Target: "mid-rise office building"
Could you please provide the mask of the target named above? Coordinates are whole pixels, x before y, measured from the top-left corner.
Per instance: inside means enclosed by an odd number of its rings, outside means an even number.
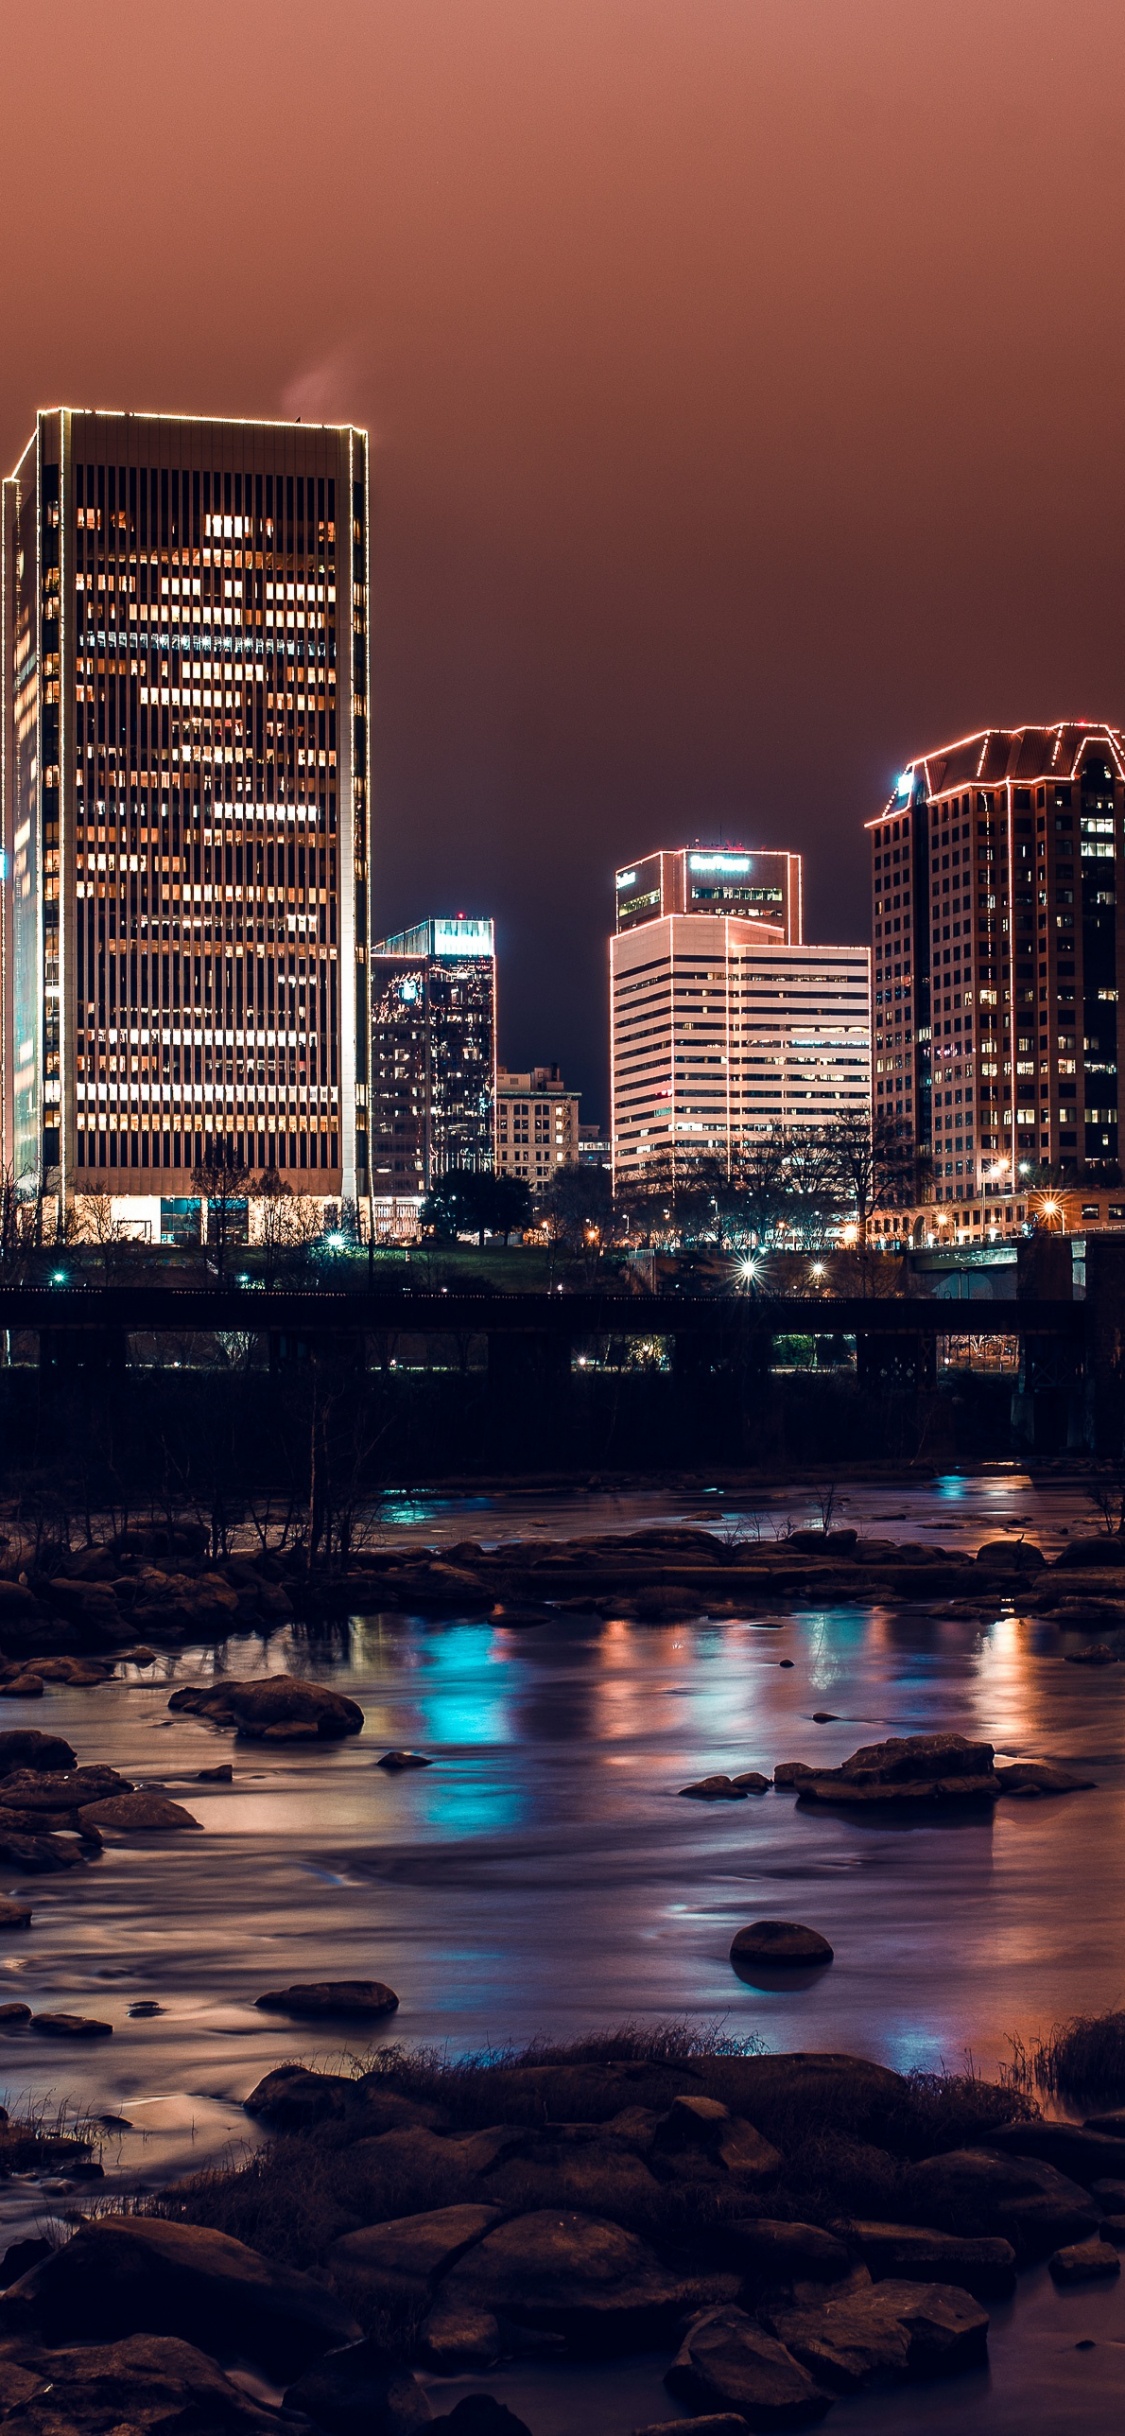
[[[727,916],[764,923],[790,944],[803,940],[802,857],[785,851],[697,846],[654,852],[618,870],[615,881],[616,929],[621,932],[664,916],[690,914]]]
[[[228,1141],[249,1172],[276,1168],[296,1190],[361,1198],[368,1192],[368,481],[366,436],[356,430],[62,409],[45,412],[3,493],[2,607],[3,949],[3,1153],[22,1193],[184,1196],[216,1136]]]
[[[371,961],[373,1194],[382,1201],[424,1194],[451,1171],[489,1172],[493,1167],[496,1088],[496,967],[493,922],[461,917],[431,919],[374,945]]]
[[[982,731],[910,762],[884,811],[872,822],[874,974],[873,1103],[912,1149],[931,1161],[934,1198],[948,1202],[1009,1195],[1040,1167],[1096,1174],[1113,1170],[1119,1158],[1118,1101],[1125,952],[1125,895],[1121,869],[1125,836],[1125,735],[1114,727],[1075,722]]]
[[[516,1175],[534,1190],[546,1183],[558,1168],[577,1163],[579,1156],[579,1094],[567,1089],[557,1065],[518,1072],[498,1068],[496,1088],[495,1161],[497,1172]]]
[[[618,1182],[639,1178],[647,1166],[707,1156],[730,1166],[739,1150],[773,1129],[825,1125],[870,1106],[870,956],[866,947],[792,945],[763,922],[696,914],[664,916],[616,933],[611,943],[612,1158]]]

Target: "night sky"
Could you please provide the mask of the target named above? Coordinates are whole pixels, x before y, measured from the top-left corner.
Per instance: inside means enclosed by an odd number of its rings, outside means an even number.
[[[502,1052],[510,1063],[559,1060],[605,1116],[605,941],[616,861],[697,835],[803,849],[813,937],[868,936],[863,824],[908,756],[984,722],[1125,716],[1125,13],[1118,0],[309,0],[47,0],[22,8],[5,5],[0,456],[11,465],[41,403],[361,421],[375,434],[377,922],[389,930],[431,911],[495,912],[501,929]]]

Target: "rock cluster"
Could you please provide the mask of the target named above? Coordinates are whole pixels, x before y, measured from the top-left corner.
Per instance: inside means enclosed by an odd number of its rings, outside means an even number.
[[[393,2052],[357,2078],[286,2065],[266,2076],[247,2106],[277,2141],[257,2159],[252,2184],[268,2224],[271,2173],[291,2198],[275,2220],[283,2241],[303,2240],[293,2198],[307,2186],[317,2229],[299,2269],[202,2220],[239,2188],[238,2172],[169,2193],[154,2216],[103,2216],[80,2225],[63,2247],[35,2256],[0,2300],[0,2404],[25,2436],[77,2436],[106,2426],[262,2428],[269,2417],[226,2372],[237,2360],[284,2384],[287,2424],[345,2436],[389,2436],[435,2424],[417,2369],[480,2375],[522,2353],[589,2359],[663,2347],[669,2392],[702,2432],[813,2424],[846,2395],[891,2381],[952,2375],[985,2359],[989,2301],[1011,2294],[1019,2267],[1047,2256],[1060,2284],[1115,2274],[1109,2202],[1125,2189],[1125,2120],[1056,2125],[1023,2114],[1011,2093],[954,2084],[944,2117],[888,2069],[841,2056],[539,2056],[465,2069],[416,2063]],[[502,2403],[481,2393],[435,2422],[471,2436],[527,2436]],[[877,2182],[895,2204],[879,2216],[849,2200]],[[52,2387],[50,2427],[36,2399]]]

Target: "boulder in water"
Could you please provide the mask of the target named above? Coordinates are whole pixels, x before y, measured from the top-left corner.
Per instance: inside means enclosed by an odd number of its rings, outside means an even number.
[[[820,1770],[799,1783],[799,1801],[857,1807],[899,1803],[931,1802],[945,1804],[997,1799],[1000,1789],[994,1769],[992,1744],[972,1742],[957,1734],[938,1734],[889,1739],[860,1749],[834,1771]]]
[[[274,1727],[308,1726],[322,1739],[341,1740],[362,1730],[363,1711],[355,1701],[325,1686],[281,1673],[209,1686],[183,1686],[169,1697],[169,1711],[201,1715],[220,1725],[234,1726],[243,1739],[264,1739]]]
[[[333,1981],[314,1983],[296,1983],[287,1989],[265,1993],[254,2001],[257,2008],[285,2013],[295,2018],[345,2017],[374,2018],[393,2012],[399,2005],[398,1995],[383,1983],[372,1981]]]
[[[663,2379],[675,2398],[706,2412],[734,2412],[751,2428],[800,2428],[824,2417],[833,2397],[778,2340],[737,2305],[703,2311],[688,2327],[679,2352]]]
[[[142,1832],[199,1829],[202,1825],[190,1812],[161,1793],[143,1788],[84,1805],[77,1814],[80,1827],[108,1828],[126,1832]]]
[[[40,2325],[47,2340],[104,2340],[134,2334],[178,2335],[209,2350],[233,2352],[283,2374],[293,2375],[326,2350],[355,2341],[361,2333],[335,2296],[310,2276],[280,2265],[227,2235],[184,2223],[134,2217],[108,2217],[88,2223],[13,2286],[4,2307]]]
[[[1120,2260],[1116,2248],[1104,2239],[1093,2238],[1058,2249],[1049,2259],[1049,2270],[1054,2281],[1062,2287],[1099,2280],[1116,2279],[1120,2273]]]
[[[802,1966],[830,1964],[834,1958],[834,1949],[821,1933],[800,1924],[762,1919],[738,1931],[730,1947],[730,1959],[736,1970],[740,1964],[762,1964]]]

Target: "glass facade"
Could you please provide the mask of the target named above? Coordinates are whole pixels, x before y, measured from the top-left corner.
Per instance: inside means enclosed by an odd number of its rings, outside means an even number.
[[[63,411],[46,414],[4,493],[3,594],[5,928],[5,1153],[23,1190],[80,1194],[88,1183],[143,1190],[179,1197],[213,1137],[230,1140],[249,1172],[280,1169],[295,1188],[333,1196],[367,1194],[368,704],[369,700],[367,440],[355,430]]]
[[[375,1194],[397,1197],[424,1193],[452,1170],[486,1172],[492,1168],[496,1073],[496,972],[492,921],[458,918],[428,921],[374,946],[371,967],[372,1045],[372,1155]]]
[[[1125,891],[1118,880],[1125,849],[1125,734],[1075,722],[1055,727],[984,731],[911,764],[871,831],[874,953],[874,1092],[876,1109],[912,1148],[931,1159],[934,1199],[947,1202],[1008,1198],[1037,1170],[1115,1175],[1119,1161],[1120,978],[1125,958]]]

